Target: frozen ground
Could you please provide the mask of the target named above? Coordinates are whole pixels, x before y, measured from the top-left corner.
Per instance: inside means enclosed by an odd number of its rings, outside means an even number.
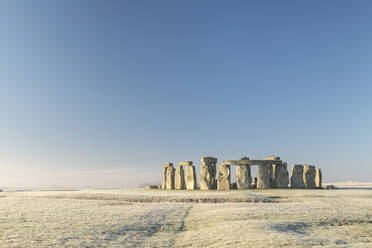
[[[209,191],[111,190],[12,192],[0,192],[0,247],[289,247],[372,247],[372,187],[357,189],[353,188],[330,190],[265,190],[227,191],[223,192]]]

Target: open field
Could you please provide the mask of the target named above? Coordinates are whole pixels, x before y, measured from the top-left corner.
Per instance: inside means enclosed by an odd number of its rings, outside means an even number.
[[[372,247],[372,189],[366,187],[362,189],[314,190],[285,190],[273,189],[265,190],[227,191],[223,192],[213,191],[108,190],[13,192],[0,192],[0,247],[288,247]]]

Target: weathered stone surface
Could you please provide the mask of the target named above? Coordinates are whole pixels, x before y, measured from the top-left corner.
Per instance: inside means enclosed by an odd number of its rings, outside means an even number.
[[[271,160],[280,161],[280,157],[272,156],[268,156],[270,157],[267,157],[263,160]]]
[[[183,161],[179,162],[179,166],[180,165],[184,166],[193,165],[193,162],[191,161]]]
[[[263,189],[270,188],[271,186],[271,171],[272,165],[270,164],[263,164],[258,166],[257,175],[258,180],[257,183],[257,188],[259,189]]]
[[[163,164],[163,173],[162,182],[161,189],[166,189],[167,173],[167,169],[169,166],[173,166],[173,164],[169,162],[170,163],[167,163]]]
[[[186,189],[191,189],[193,190],[197,188],[195,167],[193,165],[189,165],[187,166],[186,167],[186,179],[185,181],[186,185]]]
[[[240,166],[236,166],[236,179],[237,189],[249,189],[252,181],[251,173],[251,169],[249,165],[242,165]]]
[[[303,175],[304,168],[303,165],[292,165],[291,172],[291,187],[294,188],[305,188],[304,182]]]
[[[305,187],[306,188],[312,189],[315,188],[315,175],[316,173],[315,166],[307,165],[304,166],[303,179]]]
[[[282,163],[284,164],[276,164],[272,165],[272,183],[274,188],[288,188],[289,181],[289,177],[286,163]]]
[[[318,188],[322,188],[322,173],[320,168],[316,168],[315,183],[316,187]]]
[[[226,160],[222,161],[223,164],[228,165],[255,165],[272,164],[274,163],[279,164],[283,162],[280,160],[274,160],[276,161],[269,159],[271,160],[249,160],[245,158],[244,159],[236,160]]]
[[[174,189],[175,187],[175,183],[174,185],[175,180],[174,179],[175,171],[173,165],[171,165],[167,167],[166,174],[166,189]]]
[[[230,190],[230,184],[231,176],[230,165],[221,164],[218,168],[218,178],[217,189],[220,190]]]
[[[275,171],[274,173],[275,166],[281,164],[281,162],[279,162],[280,158],[278,157],[273,156],[269,156],[269,157],[264,158],[264,161],[270,161],[271,165],[270,172],[270,181],[271,183],[270,188],[276,188],[275,179]]]
[[[185,177],[183,167],[182,165],[178,165],[175,171],[175,189],[179,189],[180,190],[186,189],[185,182]]]
[[[167,172],[167,168],[165,167],[163,167],[163,171],[162,182],[161,189],[166,189],[166,184]]]
[[[202,157],[201,160],[200,177],[199,182],[199,186],[201,190],[216,189],[216,167],[217,159],[212,157]]]

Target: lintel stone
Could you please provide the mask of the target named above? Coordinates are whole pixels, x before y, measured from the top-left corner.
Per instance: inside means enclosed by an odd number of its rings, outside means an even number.
[[[173,166],[173,163],[171,162],[167,162],[169,163],[165,163],[164,162],[163,167],[168,167]]]
[[[180,160],[179,165],[184,166],[193,165],[193,162],[191,161],[181,161]]]
[[[238,165],[236,166],[243,165],[259,165],[276,164],[280,164],[283,162],[280,160],[252,160],[243,159],[239,160],[226,160],[222,162],[222,164],[229,165]]]

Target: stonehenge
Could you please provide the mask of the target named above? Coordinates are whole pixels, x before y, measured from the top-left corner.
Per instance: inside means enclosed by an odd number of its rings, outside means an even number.
[[[315,188],[315,176],[316,172],[315,167],[316,166],[306,165],[304,167],[303,175],[303,179],[305,187],[305,188],[309,188],[311,189]]]
[[[192,161],[181,161],[175,169],[172,162],[163,164],[163,176],[161,189],[194,190],[198,189],[203,190],[228,190],[235,189],[242,190],[251,189],[288,188],[290,183],[291,188],[313,189],[318,188],[322,188],[322,174],[321,169],[311,165],[304,165],[296,164],[292,165],[290,176],[288,172],[287,163],[282,161],[279,157],[271,156],[261,160],[252,160],[246,157],[236,160],[223,160],[216,169],[217,158],[211,157],[202,157],[201,162],[199,182],[199,187],[197,183],[196,169]],[[257,175],[252,181],[251,166],[258,166]],[[235,176],[236,182],[231,182],[231,166],[236,166],[235,171]]]
[[[182,189],[186,189],[185,180],[184,172],[183,168],[181,164],[179,164],[176,169],[175,172],[174,181],[175,179],[175,189],[182,190]]]
[[[168,170],[168,167],[172,167],[173,169],[173,164],[169,162],[170,163],[167,163],[163,164],[163,179],[161,188],[163,189],[167,189],[167,185],[168,173],[167,174]],[[172,178],[168,179],[171,180],[172,180]],[[171,189],[170,187],[169,189]]]
[[[162,184],[161,188],[164,189],[174,189],[175,187],[175,182],[174,178],[175,174],[175,171],[173,167],[173,163],[169,162],[170,163],[163,164],[163,177]]]
[[[316,168],[315,180],[315,184],[316,188],[322,188],[322,173],[320,168]]]
[[[230,190],[231,182],[230,184],[231,176],[230,165],[222,164],[218,166],[218,178],[217,189],[220,190]]]
[[[236,177],[237,189],[249,189],[252,181],[250,165],[242,165],[240,166],[236,166]]]
[[[282,163],[284,164],[273,164],[272,167],[272,186],[275,188],[288,188],[289,181],[289,177],[287,167],[287,163]]]
[[[192,190],[197,189],[197,185],[196,176],[195,166],[194,166],[191,164],[186,166],[186,179],[185,181],[186,185],[186,189],[190,189]]]
[[[217,185],[216,184],[216,167],[217,159],[212,157],[202,157],[201,160],[201,166],[200,177],[199,186],[201,190],[205,190],[216,189]]]
[[[271,188],[287,188],[289,183],[288,172],[287,167],[287,163],[280,160],[280,157],[271,156],[264,159],[265,160],[274,161],[270,168],[271,182]]]
[[[315,168],[315,166],[309,165],[292,165],[291,174],[291,188],[304,188],[308,189],[321,188],[322,175],[321,172],[320,168]]]
[[[303,179],[304,166],[302,165],[292,165],[291,172],[291,188],[305,188],[304,182]]]
[[[163,166],[163,171],[162,182],[161,189],[166,189],[166,176],[167,174],[165,164]]]
[[[197,189],[196,175],[195,168],[192,161],[181,161],[180,163],[179,161],[179,166],[185,166],[186,170],[186,175],[184,180],[185,184],[185,187],[179,188],[182,189],[193,189],[191,190]]]
[[[270,164],[264,164],[260,166],[259,165],[257,172],[257,183],[256,188],[259,189],[263,189],[270,188],[272,187],[271,178],[271,168],[272,168]]]
[[[262,165],[258,167],[256,188],[260,189],[273,188],[287,188],[288,186],[288,174],[286,166],[280,159],[280,157],[271,156],[264,159],[267,163]]]
[[[251,174],[251,169],[249,164],[245,164],[247,165],[242,165],[236,166],[236,179],[237,189],[249,189],[251,186],[252,179]],[[244,157],[240,159],[243,160],[249,160],[249,158],[248,157]]]

